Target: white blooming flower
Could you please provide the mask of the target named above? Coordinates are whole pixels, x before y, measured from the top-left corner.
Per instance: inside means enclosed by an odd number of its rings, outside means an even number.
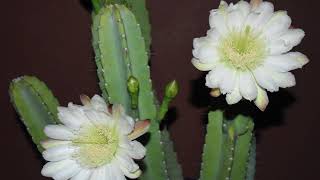
[[[279,88],[285,88],[293,86],[296,84],[294,76],[290,71],[302,67],[308,62],[308,58],[300,52],[289,52],[292,48],[300,43],[305,34],[303,30],[290,28],[291,24],[291,20],[286,11],[278,11],[274,12],[273,4],[269,2],[263,2],[255,6],[251,5],[245,1],[241,1],[235,4],[228,4],[222,0],[219,8],[211,11],[209,19],[210,29],[205,37],[195,38],[193,44],[194,48],[193,53],[194,57],[192,60],[193,65],[198,69],[204,71],[210,71],[206,77],[206,85],[215,91],[211,94],[216,94],[217,90],[226,95],[226,100],[228,104],[234,104],[238,102],[243,98],[254,102],[261,110],[265,109],[269,101],[266,91],[274,92],[279,90]]]
[[[44,160],[51,161],[45,164],[41,172],[45,177],[51,177],[56,180],[65,180],[69,179],[74,180],[126,180],[125,176],[131,178],[137,178],[142,173],[138,166],[132,159],[141,159],[145,156],[146,150],[143,145],[133,139],[146,132],[149,125],[149,120],[135,122],[133,119],[125,114],[123,108],[119,105],[114,105],[111,110],[100,96],[96,95],[91,99],[86,96],[81,96],[81,100],[84,106],[76,105],[69,103],[68,107],[59,107],[59,119],[64,124],[58,125],[49,125],[45,127],[45,133],[50,139],[41,143],[45,150],[43,153]]]

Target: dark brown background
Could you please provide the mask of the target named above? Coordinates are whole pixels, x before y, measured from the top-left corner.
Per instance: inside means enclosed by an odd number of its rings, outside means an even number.
[[[37,152],[30,141],[10,104],[7,91],[10,80],[20,75],[29,74],[36,75],[47,83],[64,106],[68,101],[79,102],[78,95],[84,93],[91,96],[98,91],[93,54],[90,43],[90,15],[78,0],[56,0],[52,1],[34,0],[12,0],[1,2],[0,20],[1,48],[1,118],[0,131],[1,179],[46,179],[39,174],[43,163]],[[262,114],[255,110],[255,106],[245,103],[240,105],[256,117],[258,138],[257,180],[310,179],[319,179],[319,163],[320,159],[319,132],[320,125],[319,112],[319,78],[320,72],[319,29],[319,9],[317,0],[300,1],[296,0],[282,0],[276,2],[276,9],[287,9],[294,22],[294,26],[303,27],[307,35],[302,44],[297,49],[308,55],[311,61],[304,69],[295,71],[298,86],[272,95],[270,104],[266,112]],[[155,87],[160,98],[165,83],[172,79],[177,79],[181,87],[181,92],[173,104],[174,109],[170,113],[171,120],[175,119],[170,128],[184,173],[186,177],[198,177],[204,132],[203,120],[210,104],[217,108],[225,106],[223,98],[211,99],[207,94],[208,90],[203,86],[203,76],[190,63],[193,38],[204,35],[208,27],[208,20],[209,10],[218,6],[218,0],[151,0],[148,2],[153,28],[153,40],[152,75]],[[239,105],[231,107],[232,111],[240,111]]]

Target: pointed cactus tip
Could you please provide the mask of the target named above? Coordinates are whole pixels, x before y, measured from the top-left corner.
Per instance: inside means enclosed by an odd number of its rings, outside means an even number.
[[[166,85],[165,92],[165,96],[171,99],[175,98],[178,93],[179,89],[178,82],[177,84],[176,80],[174,80],[172,81]]]

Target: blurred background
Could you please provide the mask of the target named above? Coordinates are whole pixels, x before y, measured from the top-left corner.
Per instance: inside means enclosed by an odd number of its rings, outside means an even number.
[[[22,75],[35,75],[47,83],[59,100],[61,105],[65,105],[71,101],[79,104],[79,95],[83,93],[91,96],[99,92],[94,61],[94,56],[90,41],[91,37],[90,27],[91,23],[90,13],[86,8],[86,1],[72,0],[57,0],[53,1],[33,0],[12,0],[1,2],[0,20],[1,52],[0,88],[1,98],[0,150],[1,154],[1,179],[25,179],[42,180],[46,179],[39,174],[44,162],[32,144],[9,101],[8,86],[12,79]],[[307,55],[311,61],[302,69],[295,71],[297,83],[295,87],[270,95],[270,103],[265,113],[259,112],[254,105],[246,102],[232,106],[227,110],[227,114],[243,113],[254,117],[256,122],[257,143],[257,167],[256,180],[284,180],[319,179],[318,173],[320,158],[319,131],[320,125],[319,94],[320,70],[320,52],[318,48],[320,28],[318,11],[319,1],[315,0],[300,1],[296,0],[273,1],[277,10],[287,10],[293,21],[293,26],[303,28],[306,33],[304,40],[295,50],[300,51]],[[209,90],[204,85],[204,74],[196,70],[190,63],[193,38],[203,36],[208,28],[208,18],[210,9],[217,8],[219,4],[219,0],[163,0],[159,1],[149,0],[148,5],[150,13],[152,26],[152,53],[151,66],[153,83],[160,99],[166,83],[175,78],[179,82],[181,89],[169,112],[170,129],[179,160],[182,165],[185,178],[196,179],[199,175],[202,148],[204,140],[206,116],[209,109],[226,108],[224,97],[212,98],[208,95]]]

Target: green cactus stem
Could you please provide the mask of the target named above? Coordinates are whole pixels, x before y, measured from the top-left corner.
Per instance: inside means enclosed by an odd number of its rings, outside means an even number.
[[[216,111],[214,112],[210,112],[209,115],[209,119],[207,127],[207,132],[205,140],[204,148],[202,158],[202,163],[200,175],[200,180],[219,180],[219,173],[222,169],[221,165],[223,161],[222,150],[223,152],[224,140],[226,135],[223,134],[223,113],[220,111]]]
[[[224,120],[222,111],[209,112],[209,122],[207,128],[207,132],[203,156],[203,160],[200,179],[203,180],[242,180],[247,178],[248,171],[254,171],[250,165],[250,161],[253,161],[254,156],[250,158],[249,154],[254,154],[251,143],[253,140],[252,133],[254,126],[253,122],[250,118],[239,115],[234,120],[230,121]]]
[[[100,10],[101,9],[106,6],[110,5],[121,4],[126,6],[132,11],[136,18],[139,26],[141,28],[143,39],[145,40],[146,48],[147,53],[149,54],[150,50],[149,50],[151,43],[151,28],[148,11],[146,7],[146,0],[91,0],[93,8],[94,14],[98,14]]]
[[[100,86],[104,96],[109,103],[114,104],[122,104],[124,107],[127,113],[131,114],[131,105],[130,98],[129,94],[127,90],[127,80],[129,76],[128,73],[127,66],[124,59],[124,50],[122,46],[122,38],[123,32],[119,32],[119,23],[121,23],[121,19],[117,19],[114,6],[109,6],[101,9],[98,14],[94,16],[92,29],[93,39],[93,44],[96,56],[96,62],[98,70],[98,76],[100,80]]]
[[[166,179],[165,163],[161,140],[161,135],[159,129],[159,124],[156,120],[156,116],[157,110],[150,77],[150,70],[148,64],[148,56],[146,52],[145,43],[141,33],[140,27],[137,22],[134,15],[129,9],[122,5],[110,5],[100,9],[98,14],[94,15],[92,31],[93,35],[93,44],[96,55],[96,60],[98,71],[98,76],[100,80],[100,86],[104,94],[111,104],[117,103],[122,104],[129,113],[139,119],[151,119],[150,131],[150,136],[146,145],[147,150],[147,154],[143,161],[146,167],[140,179],[148,179],[161,180]],[[134,77],[139,86],[137,105],[137,114],[132,106],[136,104],[136,99],[129,94],[131,90],[136,94],[135,89],[128,90],[128,78]]]
[[[12,81],[10,85],[9,92],[12,102],[22,121],[26,127],[28,132],[31,136],[33,141],[36,145],[39,151],[42,153],[43,149],[39,143],[47,138],[43,131],[44,127],[48,124],[54,124],[59,123],[57,112],[58,102],[46,85],[35,77],[27,76],[23,76]]]

